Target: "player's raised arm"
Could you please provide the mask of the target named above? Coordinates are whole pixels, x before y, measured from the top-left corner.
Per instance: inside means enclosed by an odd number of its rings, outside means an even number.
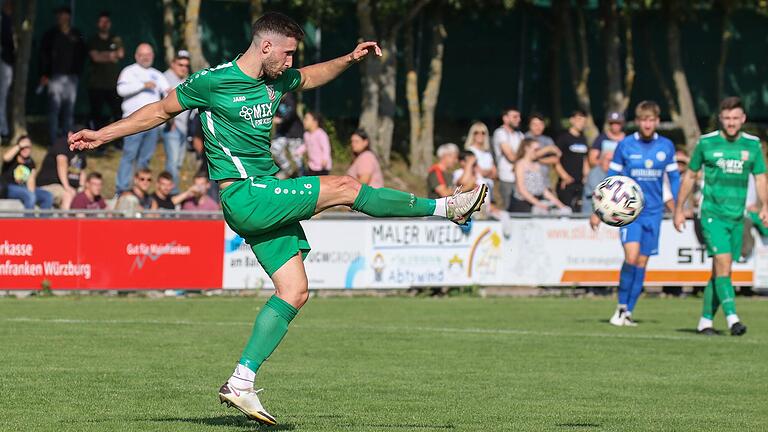
[[[376,41],[361,42],[351,53],[344,56],[324,62],[307,66],[299,69],[302,77],[300,88],[306,90],[315,88],[323,85],[334,79],[338,76],[350,66],[363,60],[368,54],[372,52],[377,56],[382,56],[382,52]]]
[[[106,143],[156,127],[183,111],[176,94],[176,90],[172,90],[164,99],[147,105],[125,118],[104,127],[96,131],[87,129],[76,132],[68,139],[70,150],[83,150],[96,148]]]

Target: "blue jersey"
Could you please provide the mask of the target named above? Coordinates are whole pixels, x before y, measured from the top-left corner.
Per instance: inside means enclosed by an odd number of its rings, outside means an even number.
[[[650,141],[644,141],[638,132],[628,136],[618,144],[611,163],[608,175],[622,175],[630,177],[638,183],[644,193],[645,205],[641,217],[660,217],[664,211],[663,191],[664,175],[666,174],[669,178],[673,196],[676,201],[679,187],[680,176],[675,158],[675,146],[670,140],[655,133]]]

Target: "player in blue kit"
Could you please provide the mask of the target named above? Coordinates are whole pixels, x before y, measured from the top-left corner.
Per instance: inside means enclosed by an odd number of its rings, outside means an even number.
[[[680,177],[675,158],[675,146],[670,140],[657,134],[656,129],[659,123],[660,108],[654,101],[643,101],[638,104],[635,112],[638,131],[622,140],[616,148],[607,176],[620,175],[628,176],[637,182],[642,189],[645,199],[645,206],[642,212],[634,222],[620,229],[625,258],[620,272],[618,302],[618,307],[609,321],[614,326],[637,326],[632,317],[632,313],[643,289],[646,268],[649,257],[658,254],[660,227],[664,209],[663,191],[664,175],[668,177],[674,200],[676,201],[680,182]],[[589,223],[596,230],[601,220],[594,213]]]

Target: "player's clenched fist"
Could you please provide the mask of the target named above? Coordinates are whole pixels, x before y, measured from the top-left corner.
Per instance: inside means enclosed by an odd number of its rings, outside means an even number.
[[[367,41],[359,44],[357,46],[350,55],[350,59],[354,62],[359,62],[367,55],[372,51],[373,51],[376,56],[382,56],[382,52],[376,41]]]
[[[70,150],[84,150],[93,149],[103,144],[103,140],[98,137],[97,131],[86,129],[73,133],[68,140]]]

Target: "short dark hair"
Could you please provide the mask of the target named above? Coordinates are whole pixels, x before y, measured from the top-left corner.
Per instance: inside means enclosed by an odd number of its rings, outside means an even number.
[[[18,137],[15,144],[18,145],[21,141],[26,139],[30,139],[29,135],[27,135],[26,134]]]
[[[171,181],[173,181],[173,177],[171,173],[167,171],[163,171],[159,174],[158,175],[158,180],[161,179],[165,179]]]
[[[202,172],[199,172],[194,175],[193,180],[195,179],[202,178],[206,180],[206,181],[210,181],[208,175]]]
[[[62,14],[60,13],[65,13],[69,15],[71,15],[71,9],[69,6],[63,5],[58,7],[57,7],[54,12],[55,15]]]
[[[300,26],[291,18],[281,13],[275,12],[268,12],[263,15],[253,23],[252,30],[252,39],[255,40],[260,35],[267,33],[275,33],[287,37],[291,37],[299,41],[303,40],[304,33]]]
[[[368,141],[369,140],[369,136],[366,131],[362,128],[358,128],[358,129],[354,131],[352,135],[356,135],[363,139],[364,140]]]
[[[545,123],[546,123],[546,119],[543,114],[536,112],[535,112],[531,114],[530,113],[528,121],[530,121],[529,122],[534,119],[537,119]]]
[[[111,13],[108,11],[105,10],[100,12],[99,11],[98,18],[106,17],[111,19]]]
[[[727,97],[723,99],[720,105],[720,112],[728,110],[731,110],[739,108],[744,110],[742,102],[740,98],[736,96]]]
[[[506,115],[511,111],[516,111],[514,112],[522,113],[520,109],[515,106],[508,106],[502,110],[501,115],[502,117]]]
[[[323,120],[322,116],[319,112],[312,110],[307,110],[306,112],[305,110],[305,115],[310,115],[317,121],[319,125],[322,125]]]
[[[570,117],[577,117],[575,116],[587,117],[587,113],[582,109],[576,109],[572,111]]]
[[[476,156],[475,155],[473,152],[466,150],[461,150],[459,154],[459,160],[461,161],[465,161],[468,157],[472,156]]]
[[[102,180],[103,178],[102,174],[99,172],[94,171],[94,172],[89,173],[86,178],[86,182],[88,182],[94,179]]]

